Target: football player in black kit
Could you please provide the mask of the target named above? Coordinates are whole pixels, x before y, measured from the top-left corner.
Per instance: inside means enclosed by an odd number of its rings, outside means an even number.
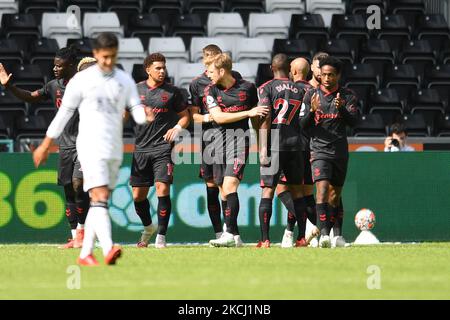
[[[269,228],[272,211],[272,203],[274,194],[282,174],[284,183],[293,199],[293,209],[288,207],[288,211],[293,212],[300,224],[306,208],[302,193],[301,186],[303,179],[303,165],[302,142],[300,132],[299,113],[305,91],[289,80],[289,66],[288,57],[284,54],[278,54],[273,57],[271,67],[274,75],[273,79],[265,83],[258,88],[259,106],[267,106],[272,112],[262,121],[259,132],[260,148],[262,198],[259,207],[259,215],[261,231],[261,239],[257,245],[258,248],[270,248]]]
[[[326,57],[319,64],[321,71],[321,86],[308,91],[305,96],[301,111],[302,115],[301,123],[304,128],[311,128],[311,166],[313,178],[316,188],[316,208],[318,220],[318,225],[321,234],[319,242],[319,247],[331,247],[331,241],[329,236],[331,225],[331,214],[330,205],[337,208],[345,180],[349,155],[346,127],[355,125],[358,119],[357,98],[351,90],[340,87],[338,83],[342,69],[342,61],[333,57]],[[334,199],[335,203],[329,203],[329,186],[332,186],[336,195]]]
[[[239,202],[237,190],[242,179],[249,149],[249,126],[248,119],[268,114],[268,107],[255,107],[257,103],[256,86],[242,79],[235,79],[232,75],[232,61],[228,54],[221,54],[214,57],[208,67],[208,75],[213,83],[205,88],[206,103],[213,121],[213,131],[214,139],[209,149],[214,149],[213,170],[213,177],[220,190],[221,195],[226,197],[227,204],[225,215],[226,230],[219,239],[210,240],[210,245],[218,247],[232,247],[236,246],[234,235],[238,233],[237,219],[239,211]],[[257,121],[252,121],[254,127],[258,126]]]
[[[206,71],[191,81],[189,90],[191,95],[192,103],[190,110],[194,122],[202,125],[202,133],[208,133],[212,126],[212,119],[206,106],[204,92],[205,88],[211,83],[211,79],[207,75]],[[213,168],[212,164],[207,164],[202,156],[202,162],[200,166],[200,172],[199,177],[205,181],[207,194],[207,206],[212,225],[217,239],[221,237],[223,231],[221,215],[221,206],[218,199],[219,193],[219,189],[213,178]],[[203,48],[203,62],[206,68],[209,60],[213,57],[223,52],[216,44],[209,44]],[[223,214],[225,217],[226,201],[225,197],[221,195],[222,209]],[[235,241],[237,246],[242,246],[242,241],[240,235],[236,234]],[[207,140],[202,139],[202,146],[201,150],[202,154],[208,144]],[[238,72],[232,71],[232,74],[235,79],[241,79],[242,77]]]
[[[133,154],[130,182],[133,189],[133,196],[135,209],[144,226],[144,230],[137,246],[142,248],[147,247],[151,237],[156,230],[151,218],[149,201],[147,197],[150,187],[155,185],[158,198],[158,232],[155,242],[155,248],[166,248],[166,235],[171,213],[170,186],[173,181],[173,165],[171,154],[174,142],[180,131],[189,125],[190,118],[186,103],[179,89],[165,81],[166,75],[166,58],[160,53],[152,53],[144,60],[144,66],[149,78],[137,85],[142,103],[146,108],[147,114],[153,114],[154,121],[143,125],[136,125],[135,129],[136,135],[136,148]]]
[[[64,191],[66,200],[66,208],[65,212],[71,229],[72,237],[62,248],[79,248],[82,246],[84,234],[84,225],[89,207],[90,201],[88,193],[83,191],[83,176],[78,158],[76,147],[76,140],[78,133],[79,114],[76,112],[71,119],[65,128],[59,140],[58,184],[64,187]],[[18,98],[28,103],[36,103],[48,100],[52,101],[57,109],[60,107],[66,86],[70,80],[77,71],[77,51],[75,47],[61,48],[56,54],[54,60],[54,70],[55,79],[50,81],[42,88],[32,92],[18,88],[13,83],[12,74],[8,74],[3,65],[0,64],[0,75],[1,83],[14,95]]]

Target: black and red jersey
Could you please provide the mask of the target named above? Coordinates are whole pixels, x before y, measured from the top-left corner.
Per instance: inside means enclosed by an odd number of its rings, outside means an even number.
[[[269,106],[271,110],[271,134],[278,134],[278,147],[271,145],[271,150],[284,151],[294,151],[301,150],[301,141],[299,117],[301,106],[304,94],[304,90],[300,89],[295,83],[286,78],[275,78],[260,86],[258,90],[259,100],[259,105],[264,106]]]
[[[45,98],[51,100],[58,110],[61,105],[63,96],[68,82],[63,79],[54,79],[45,84],[46,85],[37,91],[40,96]],[[71,149],[76,148],[76,141],[78,134],[79,113],[76,110],[75,112],[67,124],[58,140],[60,149]]]
[[[303,127],[310,128],[311,140],[310,144],[311,152],[311,160],[320,159],[336,159],[348,157],[348,145],[346,129],[347,125],[351,127],[355,125],[358,119],[357,98],[353,91],[346,88],[340,87],[333,91],[329,92],[322,86],[318,88],[314,88],[307,91],[304,98],[304,105],[302,105],[302,114],[301,122]],[[320,107],[314,112],[310,112],[311,104],[311,99],[315,92],[320,96]],[[338,93],[344,101],[344,105],[338,110],[335,105],[335,99]]]
[[[186,109],[187,104],[180,91],[177,87],[165,82],[158,86],[154,87],[149,87],[146,80],[137,84],[138,92],[140,96],[142,104],[151,108],[155,115],[155,121],[142,125],[136,125],[135,129],[136,135],[136,151],[152,151],[155,147],[160,146],[169,148],[172,146],[166,142],[163,137],[169,129],[173,128],[179,121],[179,113]]]
[[[309,152],[310,139],[311,135],[310,136],[309,128],[301,128],[302,152],[303,151],[307,151]],[[313,87],[309,82],[300,80],[301,81],[296,81],[295,84],[301,91],[302,89],[305,95],[308,90],[309,90],[313,88]]]

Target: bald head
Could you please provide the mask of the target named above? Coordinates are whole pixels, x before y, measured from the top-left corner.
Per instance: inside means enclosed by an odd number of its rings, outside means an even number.
[[[272,65],[272,71],[274,72],[274,76],[277,77],[286,77],[289,73],[289,64],[287,55],[283,54],[277,54],[273,57],[271,67]]]
[[[296,81],[302,80],[305,81],[310,71],[310,65],[308,61],[306,59],[302,58],[296,58],[291,62],[290,67],[290,71],[293,79],[291,80]]]

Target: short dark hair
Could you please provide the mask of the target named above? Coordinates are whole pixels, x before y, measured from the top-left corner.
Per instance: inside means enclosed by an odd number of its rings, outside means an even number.
[[[105,49],[118,48],[119,44],[119,42],[117,36],[113,33],[107,32],[103,32],[105,33],[101,33],[96,39],[95,38],[92,44],[93,49],[97,50],[101,49]]]
[[[407,130],[405,124],[398,122],[394,123],[393,123],[390,128],[390,135],[395,134],[405,133],[406,136],[407,134]]]
[[[330,56],[327,57],[322,59],[323,60],[319,62],[319,67],[321,68],[326,65],[328,65],[336,69],[337,74],[341,74],[342,69],[343,65],[342,61],[340,59]]]
[[[202,49],[202,53],[205,54],[207,52],[211,54],[209,55],[217,55],[222,53],[222,51],[219,46],[218,46],[214,44],[209,44]]]
[[[279,71],[279,70],[289,73],[290,67],[289,60],[287,55],[282,53],[279,53],[274,56],[271,63],[272,69],[273,70]]]
[[[65,47],[60,49],[56,52],[55,57],[66,61],[74,65],[76,64],[78,59],[77,57],[78,53],[78,49],[76,45],[74,44],[73,44],[68,47]]]
[[[161,53],[157,52],[158,53],[153,53],[146,57],[144,61],[144,69],[146,69],[154,62],[166,62],[166,60],[165,56]]]
[[[313,57],[312,61],[318,60],[319,62],[319,63],[325,58],[329,57],[329,54],[324,52],[317,52]]]

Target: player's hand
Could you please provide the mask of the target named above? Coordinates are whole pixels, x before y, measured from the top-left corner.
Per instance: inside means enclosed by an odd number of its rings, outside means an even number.
[[[12,76],[12,73],[8,74],[3,65],[3,64],[0,63],[0,82],[2,85],[6,87],[8,84]]]
[[[338,109],[343,106],[344,102],[344,100],[340,97],[340,93],[337,93],[337,95],[335,99],[334,98],[335,106]]]
[[[36,168],[43,164],[47,161],[49,154],[49,150],[43,146],[41,144],[33,153],[33,161]]]
[[[269,111],[269,107],[265,106],[258,106],[249,110],[249,116],[250,118],[258,116],[262,117],[266,117]]]
[[[152,109],[153,108],[147,107],[149,106],[144,106],[144,108],[146,116],[147,122],[149,122],[149,123],[154,121],[155,119],[155,115]]]
[[[178,127],[174,127],[174,128],[169,129],[165,135],[164,136],[164,140],[168,142],[172,142],[175,141],[176,137],[177,137],[181,130],[182,129]]]
[[[320,108],[320,98],[319,94],[315,93],[314,93],[311,99],[311,107],[310,111],[313,112],[314,112]]]

